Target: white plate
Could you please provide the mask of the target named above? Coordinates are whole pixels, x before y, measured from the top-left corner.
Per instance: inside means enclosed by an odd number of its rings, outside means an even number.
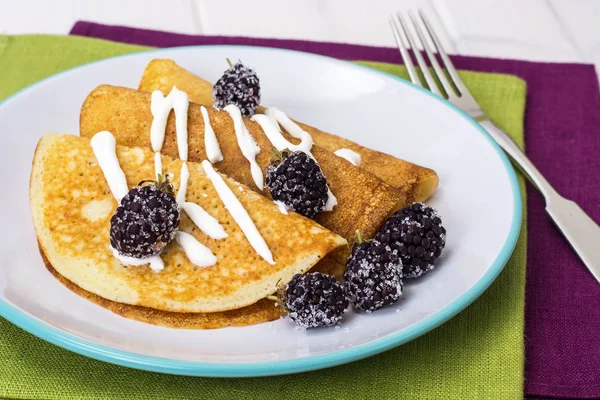
[[[10,180],[10,191],[5,191],[0,210],[0,314],[31,333],[58,345],[91,357],[136,368],[180,374],[212,376],[251,376],[290,373],[336,365],[371,355],[406,342],[438,326],[466,307],[487,288],[504,266],[516,243],[521,221],[521,199],[514,171],[505,156],[478,124],[450,104],[403,80],[349,63],[304,53],[255,47],[211,46],[158,50],[115,58],[79,67],[37,83],[6,100],[0,107],[0,168]],[[368,315],[350,314],[341,327],[301,331],[286,319],[247,327],[212,330],[181,330],[159,327],[123,318],[72,293],[53,278],[45,268],[38,252],[29,209],[28,188],[31,161],[37,141],[45,132],[78,133],[79,109],[87,94],[98,85],[107,84],[136,87],[146,64],[154,58],[169,58],[205,78],[215,81],[226,67],[226,57],[242,60],[256,69],[260,75],[264,104],[275,105],[297,119],[371,147],[435,169],[440,177],[440,187],[429,203],[439,209],[448,232],[446,249],[435,270],[424,277],[406,283],[405,299],[396,306]]]

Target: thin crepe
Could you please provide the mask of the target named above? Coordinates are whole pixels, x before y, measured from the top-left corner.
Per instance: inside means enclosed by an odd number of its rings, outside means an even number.
[[[379,178],[324,149],[314,145],[312,152],[320,164],[331,190],[337,198],[338,204],[332,212],[322,212],[315,220],[325,227],[351,241],[358,229],[366,239],[372,237],[383,222],[396,210],[407,203],[403,191],[384,182]],[[92,91],[83,104],[80,119],[80,135],[89,138],[99,131],[106,130],[114,133],[117,143],[128,146],[150,147],[150,127],[153,119],[150,107],[151,101],[150,94],[132,89],[102,85]],[[232,120],[228,113],[211,108],[208,112],[211,124],[220,144],[224,160],[215,164],[221,172],[259,192],[252,178],[248,161],[244,157],[238,145]],[[204,140],[204,124],[199,105],[190,103],[188,114],[188,128],[189,160],[200,161],[206,159]],[[256,160],[264,172],[272,158],[272,145],[258,124],[245,118],[245,125],[261,149]],[[318,269],[338,276],[342,273],[348,249],[340,249],[319,264]],[[162,150],[163,154],[173,157],[178,156],[174,112],[168,118],[165,139]]]
[[[109,247],[110,219],[117,205],[94,155],[88,139],[67,135],[48,134],[39,141],[34,158],[30,186],[30,201],[34,224],[41,248],[51,264],[60,274],[81,288],[111,301],[173,312],[212,312],[232,310],[253,304],[277,290],[278,284],[287,282],[294,274],[305,272],[332,250],[347,245],[345,240],[306,218],[294,213],[283,215],[272,202],[227,177],[225,181],[248,212],[273,254],[275,265],[269,264],[257,254],[227,210],[201,165],[189,162],[190,179],[188,184],[187,199],[200,205],[222,224],[229,236],[225,239],[215,240],[200,232],[183,212],[179,229],[192,235],[200,242],[210,248],[218,260],[214,267],[200,268],[191,263],[178,244],[171,242],[161,255],[166,268],[157,273],[146,267],[124,267],[113,255]],[[130,187],[154,175],[154,155],[150,149],[118,147],[117,155]],[[164,170],[174,174],[172,182],[175,189],[179,188],[179,173],[182,161],[164,156],[162,161]]]
[[[194,329],[215,329],[230,326],[243,326],[270,321],[280,318],[283,314],[281,308],[273,301],[264,298],[254,304],[234,310],[208,313],[191,313],[171,312],[145,307],[121,303],[109,300],[81,288],[60,274],[51,264],[41,249],[40,250],[44,262],[49,272],[61,283],[71,291],[109,310],[118,315],[142,322],[171,328]]]
[[[305,124],[298,122],[300,126],[312,136],[315,144],[331,152],[344,148],[350,149],[360,154],[362,159],[360,167],[377,176],[390,185],[400,188],[406,198],[410,201],[424,201],[431,196],[438,186],[439,179],[435,171],[395,157],[382,152],[370,149],[337,135],[325,132]],[[213,105],[212,90],[212,84],[178,65],[171,59],[154,59],[147,65],[140,82],[138,89],[149,93],[155,90],[168,94],[174,86],[188,94],[191,101],[208,106]],[[260,107],[258,112],[263,112],[265,107]]]

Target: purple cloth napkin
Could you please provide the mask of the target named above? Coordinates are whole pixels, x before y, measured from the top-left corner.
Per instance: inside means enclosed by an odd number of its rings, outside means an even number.
[[[525,393],[530,396],[600,398],[600,286],[582,264],[545,213],[543,199],[534,188],[528,187],[528,262],[527,266],[525,340],[526,348]],[[454,56],[456,68],[516,75],[527,81],[528,91],[525,131],[527,154],[559,192],[580,204],[596,221],[600,221],[600,92],[593,65],[536,63],[522,61]],[[194,36],[118,26],[110,26],[78,21],[71,30],[71,34],[142,45],[165,47],[193,45],[245,45],[284,48],[321,54],[342,59],[402,63],[397,49],[344,44],[305,41],[213,36]]]

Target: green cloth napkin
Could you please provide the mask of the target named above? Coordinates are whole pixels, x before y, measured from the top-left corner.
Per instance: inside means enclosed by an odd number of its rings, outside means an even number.
[[[512,258],[494,284],[476,302],[450,321],[431,332],[400,347],[370,358],[330,369],[278,377],[234,379],[183,377],[140,371],[117,366],[84,357],[42,341],[0,318],[0,396],[33,399],[63,398],[72,399],[132,399],[249,398],[272,399],[293,398],[314,399],[335,398],[480,399],[522,398],[523,361],[524,290],[526,258],[526,231],[524,223],[521,235]],[[147,49],[141,47],[77,37],[28,35],[24,36],[0,36],[0,100],[38,80],[69,68],[99,59]],[[526,84],[521,80],[511,76],[470,72],[462,72],[461,76],[487,113],[522,146]],[[368,66],[407,78],[404,67],[364,62]]]

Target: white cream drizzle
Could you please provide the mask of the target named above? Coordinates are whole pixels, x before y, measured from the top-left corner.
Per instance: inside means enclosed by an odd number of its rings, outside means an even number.
[[[161,153],[159,152],[155,152],[155,171],[156,179],[158,182],[159,176],[160,175],[162,175],[162,162]]]
[[[345,159],[351,163],[356,166],[360,166],[361,160],[361,155],[356,152],[352,150],[344,148],[343,148],[334,152],[334,154],[344,159]]]
[[[118,251],[110,246],[111,249],[115,258],[119,260],[123,265],[130,266],[140,266],[148,264],[153,271],[158,272],[164,269],[164,263],[161,258],[157,255],[145,258],[136,258],[132,257],[124,256],[118,253]]]
[[[303,140],[299,145],[295,145],[288,141],[283,135],[277,121],[266,115],[262,114],[256,114],[251,119],[258,123],[271,143],[278,151],[282,151],[286,149],[293,151],[302,151],[309,154],[313,144]]]
[[[244,233],[251,245],[262,258],[270,264],[275,264],[272,254],[266,243],[246,210],[220,175],[214,169],[211,163],[204,159],[202,165],[208,178],[210,179],[218,194],[227,209],[240,228]]]
[[[200,230],[213,239],[222,239],[228,236],[219,222],[209,214],[198,204],[190,202],[186,202],[186,195],[189,177],[189,170],[185,161],[182,164],[180,175],[180,186],[176,196],[177,203],[180,209],[183,209],[192,221]]]
[[[91,140],[91,147],[113,195],[119,203],[124,196],[128,193],[129,189],[127,185],[125,174],[123,172],[116,154],[116,141],[112,133],[106,131],[102,131],[95,134]],[[118,253],[116,249],[110,247],[115,257],[124,265],[137,266],[149,264],[151,269],[156,272],[160,271],[164,268],[164,264],[162,260],[159,256],[153,256],[141,259],[124,256]]]
[[[182,161],[180,189],[177,196],[178,205],[185,204],[185,200],[189,172],[186,161],[188,153],[187,116],[189,101],[188,95],[174,88],[166,98],[157,90],[152,95],[151,111],[154,117],[151,128],[151,143],[154,151],[155,171],[156,177],[162,174],[162,160],[160,151],[164,142],[167,119],[171,109],[175,110],[177,140],[179,155]],[[129,189],[123,172],[116,156],[116,141],[113,135],[107,131],[103,131],[96,134],[92,139],[91,144],[95,155],[108,183],[112,193],[119,202]],[[214,265],[217,260],[210,250],[202,244],[193,236],[179,231],[176,237],[190,261],[196,265],[204,267]],[[164,269],[164,263],[159,255],[141,259],[132,257],[123,256],[111,247],[114,256],[124,265],[137,266],[149,264],[151,269],[158,272]],[[208,218],[197,211],[202,207],[187,207],[194,218],[190,217],[194,222],[199,221],[206,222],[207,226],[198,226],[201,230],[206,231],[215,236],[222,236],[226,234],[218,222],[208,214]]]
[[[228,237],[228,235],[221,224],[198,204],[190,202],[184,202],[181,207],[198,228],[208,236],[214,239],[222,239]]]
[[[265,115],[271,120],[269,121],[258,114],[253,117],[253,119],[260,124],[263,130],[273,145],[280,151],[286,148],[288,148],[293,151],[300,150],[310,155],[313,144],[313,139],[311,135],[305,131],[298,125],[288,117],[285,113],[274,107],[271,107],[265,110]],[[283,126],[284,129],[292,136],[302,141],[297,145],[293,145],[283,137],[277,123]],[[263,125],[263,122],[267,126],[267,130]],[[275,140],[275,143],[271,138],[272,136]],[[284,147],[279,148],[281,145]]]
[[[188,142],[187,121],[189,102],[189,97],[185,92],[181,91],[174,86],[169,94],[166,98],[159,90],[155,90],[152,94],[151,101],[151,110],[153,117],[150,133],[152,149],[156,152],[160,152],[164,142],[166,131],[167,120],[171,110],[174,110],[176,122],[176,130],[179,158],[184,161],[187,161],[188,149]]]
[[[129,190],[125,175],[120,166],[116,153],[116,141],[112,133],[106,131],[102,131],[95,134],[91,140],[91,145],[93,152],[104,175],[111,191],[116,200],[120,203],[121,199],[127,194]]]
[[[160,91],[153,92],[151,107],[153,118],[150,135],[152,147],[155,153],[155,171],[157,178],[162,172],[162,161],[160,151],[165,139],[167,119],[171,110],[175,112],[176,131],[179,157],[183,162],[180,174],[180,186],[176,199],[179,206],[202,232],[214,239],[222,239],[228,236],[221,224],[197,204],[185,201],[189,176],[189,171],[187,166],[188,148],[187,116],[189,105],[189,98],[187,94],[174,87],[166,98]],[[312,136],[302,129],[283,112],[273,107],[267,110],[264,115],[255,115],[252,119],[259,124],[275,148],[281,151],[287,148],[293,151],[304,151],[312,157],[311,151],[313,143]],[[208,161],[203,161],[202,165],[225,206],[241,229],[256,252],[268,263],[275,264],[272,253],[242,204]],[[116,155],[116,141],[110,132],[100,132],[94,150],[113,193],[119,201],[128,191],[125,176],[119,165]],[[252,177],[256,185],[261,191],[264,187],[264,178],[262,170],[256,161],[256,155],[260,152],[260,148],[250,134],[245,124],[239,108],[232,104],[224,108],[233,120],[238,146],[250,164]],[[202,267],[214,265],[218,260],[210,249],[202,244],[194,236],[178,230],[176,239],[192,263]],[[205,127],[205,146],[208,159],[213,163],[224,159],[206,108],[201,106]],[[114,256],[127,265],[140,265],[149,264],[153,270],[160,271],[165,267],[159,255],[143,259],[122,256],[113,248]],[[324,211],[331,211],[338,201],[328,187],[328,199]],[[278,124],[282,125],[290,135],[301,140],[298,145],[291,144],[282,134]],[[274,201],[282,214],[288,214],[288,209],[282,202]]]
[[[324,208],[323,211],[332,211],[334,208],[338,203],[337,199],[333,194],[328,185],[328,197]]]
[[[180,184],[179,189],[176,195],[176,201],[179,207],[183,207],[182,206],[186,199],[187,189],[189,177],[189,170],[186,162],[183,162],[181,167],[180,176]]]
[[[183,162],[180,173],[180,186],[176,196],[176,200],[179,208],[184,210],[201,231],[213,238],[223,238],[227,236],[222,226],[211,216],[197,204],[186,202],[187,187],[190,174],[187,164],[188,152],[188,135],[187,126],[189,102],[189,98],[187,94],[174,87],[166,98],[159,90],[152,93],[151,111],[153,116],[153,120],[150,133],[152,147],[155,152],[155,166],[156,174],[162,173],[161,151],[166,133],[166,125],[171,108],[175,113],[176,134],[179,157]],[[211,251],[193,236],[178,230],[176,239],[183,249],[190,261],[195,265],[204,267],[216,264],[216,258]]]
[[[250,162],[251,172],[254,182],[259,189],[263,190],[264,186],[263,171],[256,161],[256,155],[260,152],[260,148],[256,143],[245,126],[242,115],[238,107],[234,105],[228,105],[223,109],[228,112],[234,123],[234,128],[237,139],[238,145],[244,157]]]
[[[278,200],[273,200],[274,203],[278,208],[281,213],[286,215],[290,214],[288,212],[289,208],[283,202]]]
[[[180,231],[178,231],[176,235],[176,240],[183,249],[188,259],[195,265],[202,267],[208,267],[216,264],[217,258],[208,247],[197,241],[195,237],[187,233]]]
[[[221,151],[220,146],[214,131],[211,125],[209,116],[206,107],[202,106],[200,107],[204,122],[205,129],[204,132],[205,150],[209,161],[214,164],[215,163],[223,160],[223,156]]]
[[[305,131],[297,124],[288,117],[285,113],[274,107],[270,107],[265,112],[266,117],[257,114],[253,118],[261,127],[273,145],[279,152],[287,148],[293,151],[303,151],[317,161],[312,154],[311,151],[313,144],[313,140],[311,135]],[[336,198],[330,189],[328,184],[328,197],[323,211],[331,211],[338,203]],[[301,140],[300,144],[294,145],[285,139],[282,134],[278,124],[281,124],[290,135]]]

